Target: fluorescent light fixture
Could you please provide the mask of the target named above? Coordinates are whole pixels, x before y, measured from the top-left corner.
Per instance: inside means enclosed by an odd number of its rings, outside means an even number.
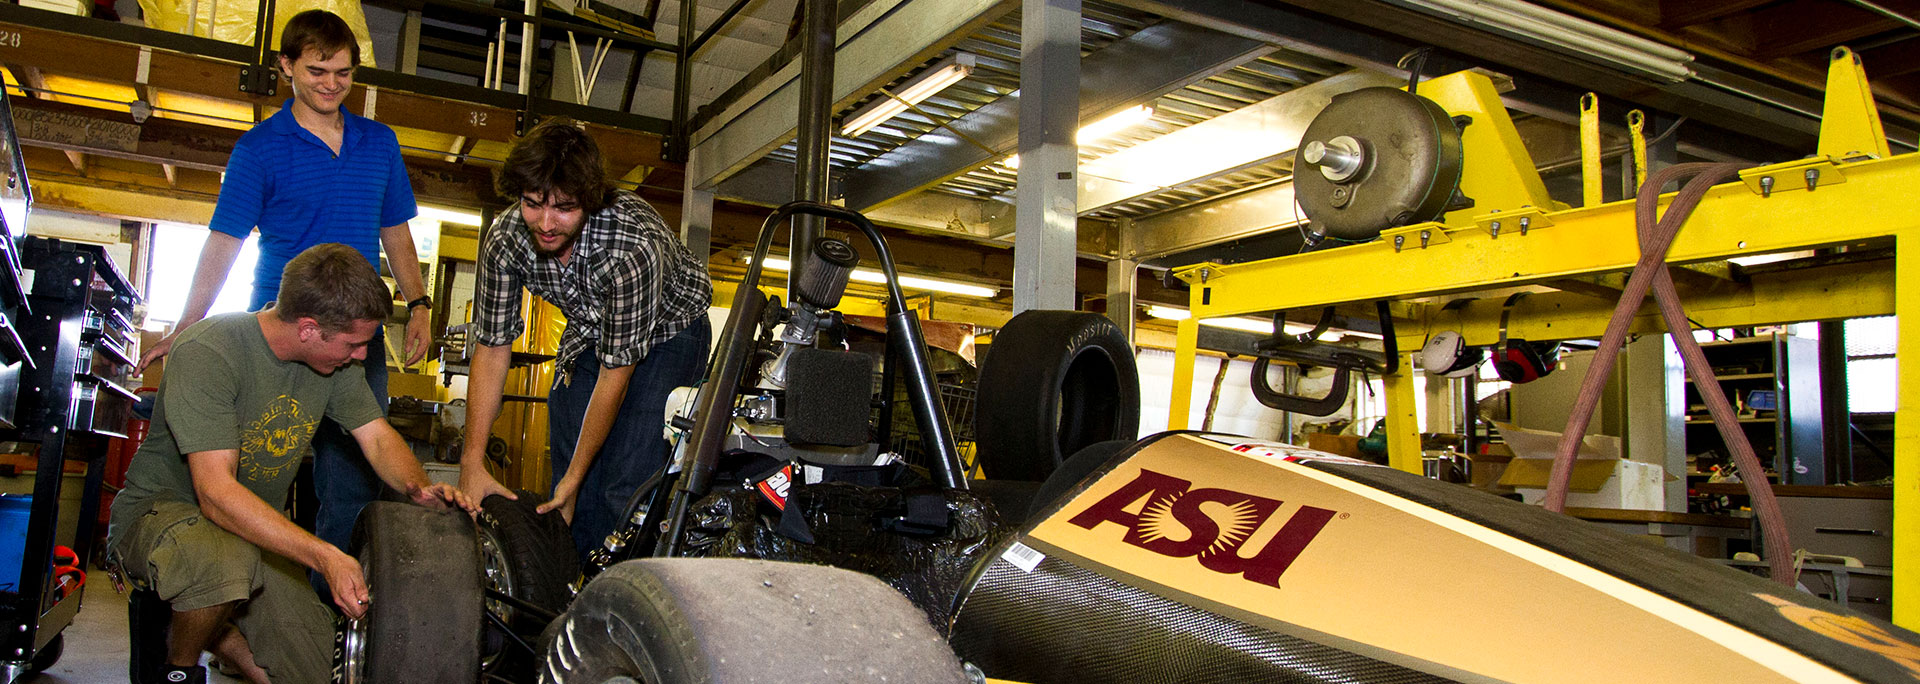
[[[1260,320],[1243,317],[1222,317],[1218,318],[1201,319],[1200,324],[1215,327],[1239,330],[1266,335],[1273,335],[1273,327],[1270,320]],[[1189,310],[1159,305],[1149,305],[1145,311],[1150,317],[1168,320],[1186,320],[1192,315]],[[1334,334],[1375,339],[1382,339],[1379,335],[1375,334],[1341,329],[1329,329]],[[1287,334],[1296,334],[1310,332],[1314,327],[1307,325],[1288,322],[1283,329]]]
[[[1076,133],[1076,145],[1084,145],[1104,139],[1126,129],[1146,122],[1152,119],[1154,112],[1152,105],[1140,105],[1127,108],[1082,127]],[[1019,166],[1019,155],[1015,154],[999,162],[1005,167],[1018,170]]]
[[[857,137],[908,109],[910,105],[917,105],[939,92],[967,77],[976,65],[977,56],[971,53],[959,52],[942,60],[901,86],[891,97],[884,95],[851,114],[844,120],[841,130],[843,136],[851,138]]]
[[[991,298],[998,295],[998,289],[964,283],[904,275],[899,278],[902,289],[925,290],[983,298]],[[850,276],[850,280],[873,284],[885,284],[885,275],[877,270],[861,268],[854,271]],[[764,261],[764,267],[769,270],[784,272],[790,270],[790,263],[786,258],[770,257]]]
[[[481,219],[480,214],[423,205],[418,205],[416,219],[433,220],[443,223],[475,227],[479,227]]]

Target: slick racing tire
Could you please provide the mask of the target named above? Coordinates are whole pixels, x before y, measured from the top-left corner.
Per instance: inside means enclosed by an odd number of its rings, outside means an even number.
[[[406,503],[378,501],[368,504],[357,521],[351,545],[363,568],[371,598],[365,617],[349,622],[342,641],[337,682],[473,683],[479,679],[482,620],[483,572],[474,523],[463,510],[437,510]]]
[[[633,560],[616,565],[591,581],[547,634],[549,646],[540,681],[549,684],[569,684],[635,681],[650,684],[688,684],[698,682],[792,682],[796,683],[891,682],[963,684],[971,680],[924,615],[895,590],[871,576],[833,567],[748,559],[670,558]]]
[[[1041,482],[1070,455],[1099,442],[1137,438],[1140,408],[1139,380],[1131,347],[1118,327],[1102,315],[1085,312],[1029,310],[1015,317],[997,333],[981,369],[976,404],[976,441],[986,478]]]

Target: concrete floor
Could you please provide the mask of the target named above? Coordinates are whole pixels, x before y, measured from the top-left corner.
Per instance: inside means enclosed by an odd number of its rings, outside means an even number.
[[[92,684],[128,681],[128,662],[129,644],[126,597],[115,592],[105,571],[89,571],[82,607],[75,620],[65,631],[65,649],[62,658],[44,673],[20,681],[26,684]],[[209,675],[209,684],[233,684],[241,681],[215,673]]]

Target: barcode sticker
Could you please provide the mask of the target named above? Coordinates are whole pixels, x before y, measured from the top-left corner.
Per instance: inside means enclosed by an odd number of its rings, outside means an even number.
[[[1001,556],[1004,560],[1030,574],[1045,558],[1043,553],[1015,541]]]

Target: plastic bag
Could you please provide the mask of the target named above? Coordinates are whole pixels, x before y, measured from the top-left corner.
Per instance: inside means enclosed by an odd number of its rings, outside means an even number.
[[[138,0],[148,27],[178,33],[185,33],[245,45],[253,45],[260,3],[254,0]],[[276,0],[274,8],[274,24],[270,39],[272,48],[277,49],[280,35],[287,20],[301,12],[312,9],[323,9],[340,16],[353,31],[360,45],[361,66],[375,67],[374,50],[363,9],[359,0]]]

